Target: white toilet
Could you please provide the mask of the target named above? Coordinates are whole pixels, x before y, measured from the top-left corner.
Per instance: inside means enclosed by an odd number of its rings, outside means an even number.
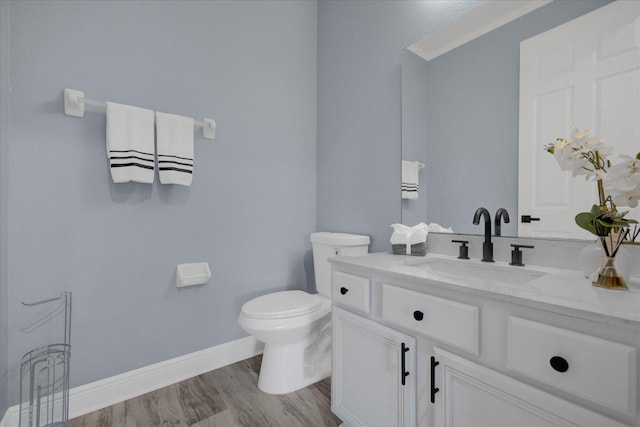
[[[312,294],[299,290],[285,291],[268,294],[253,299],[244,304],[239,315],[239,323],[244,330],[265,344],[258,385],[262,391],[272,394],[284,394],[289,393],[328,377],[331,373],[331,266],[327,259],[336,256],[352,256],[367,255],[370,240],[368,236],[339,233],[318,232],[311,235],[317,294]]]

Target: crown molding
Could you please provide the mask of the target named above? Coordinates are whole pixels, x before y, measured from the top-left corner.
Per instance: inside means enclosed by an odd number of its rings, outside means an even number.
[[[518,18],[527,14],[551,2],[553,0],[527,0],[519,1],[487,0],[451,23],[407,47],[408,50],[428,61],[437,57]]]

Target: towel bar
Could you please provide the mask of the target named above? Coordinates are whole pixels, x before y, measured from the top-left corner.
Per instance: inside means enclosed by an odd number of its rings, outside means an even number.
[[[101,108],[106,108],[106,102],[87,98],[84,97],[84,92],[74,89],[64,88],[64,110],[66,115],[74,117],[83,117],[84,113],[85,105],[89,105]],[[202,121],[194,120],[194,125],[203,128],[203,138],[212,140],[215,138],[216,124],[215,120],[208,118],[204,118]]]

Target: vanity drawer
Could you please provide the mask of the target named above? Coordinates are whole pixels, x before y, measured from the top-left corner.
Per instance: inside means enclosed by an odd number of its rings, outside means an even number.
[[[636,348],[540,323],[510,316],[508,323],[508,368],[532,378],[596,403],[625,414],[634,416],[636,408],[637,370]]]
[[[369,278],[341,272],[333,271],[332,280],[332,298],[334,303],[366,313],[370,313],[370,280]]]
[[[479,308],[475,306],[416,292],[394,286],[383,284],[382,289],[382,319],[406,329],[438,340],[474,354],[479,354]]]

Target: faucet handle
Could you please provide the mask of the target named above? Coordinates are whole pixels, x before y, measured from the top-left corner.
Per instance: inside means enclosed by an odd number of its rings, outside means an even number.
[[[458,243],[460,244],[459,253],[458,259],[469,259],[468,252],[468,246],[469,241],[465,240],[452,240],[453,243]]]
[[[535,247],[532,245],[527,245],[511,244],[512,248],[513,247],[510,265],[519,266],[524,266],[523,262],[522,261],[522,253],[520,249],[523,248],[527,248],[532,249]]]

